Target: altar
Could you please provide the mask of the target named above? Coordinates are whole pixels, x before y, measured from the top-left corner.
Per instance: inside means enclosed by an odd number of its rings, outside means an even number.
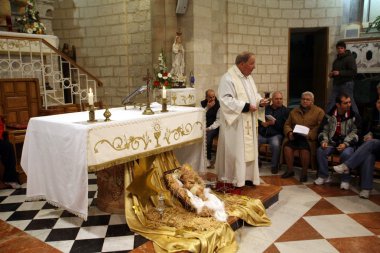
[[[65,209],[87,220],[88,208],[88,172],[96,172],[118,165],[171,150],[175,150],[177,158],[181,163],[188,163],[199,170],[204,170],[205,157],[203,137],[205,129],[204,110],[200,108],[169,106],[169,113],[160,113],[161,106],[157,104],[151,106],[155,115],[143,115],[141,110],[130,108],[116,108],[110,109],[112,114],[110,122],[104,122],[103,109],[95,112],[97,122],[91,123],[87,122],[89,112],[81,112],[31,118],[28,125],[21,160],[21,165],[28,177],[27,196],[29,200],[45,199],[51,204]]]

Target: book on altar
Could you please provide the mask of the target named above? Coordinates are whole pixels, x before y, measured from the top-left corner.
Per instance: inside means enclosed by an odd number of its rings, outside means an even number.
[[[269,121],[276,121],[276,118],[271,115],[265,115],[266,119]]]
[[[305,136],[307,136],[310,130],[308,127],[301,125],[296,124],[293,130],[293,133],[295,133]]]

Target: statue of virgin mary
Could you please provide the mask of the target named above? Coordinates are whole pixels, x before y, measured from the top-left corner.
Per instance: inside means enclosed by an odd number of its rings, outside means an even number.
[[[184,54],[184,48],[182,44],[181,33],[177,31],[177,35],[175,38],[172,48],[172,68],[170,72],[173,76],[175,80],[181,82],[181,79],[183,79],[185,69]]]

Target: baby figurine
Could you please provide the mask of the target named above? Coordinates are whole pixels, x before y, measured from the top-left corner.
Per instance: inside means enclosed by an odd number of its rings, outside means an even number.
[[[204,190],[205,188],[201,181],[197,176],[193,170],[187,165],[184,165],[181,169],[182,174],[181,172],[180,180],[183,184],[183,186],[187,189],[193,194],[197,196],[203,200],[204,201],[208,200],[207,199],[204,194]]]

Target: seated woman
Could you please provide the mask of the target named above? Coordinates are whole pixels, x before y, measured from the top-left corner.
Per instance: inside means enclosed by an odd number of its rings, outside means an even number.
[[[334,170],[338,173],[349,173],[351,168],[352,169],[356,168],[360,166],[361,174],[361,190],[359,196],[362,198],[368,199],[371,191],[373,187],[373,174],[375,162],[376,160],[380,160],[380,97],[376,103],[376,108],[373,112],[372,117],[369,121],[368,127],[366,133],[367,133],[364,137],[364,142],[354,153],[350,158],[340,165],[334,166]]]
[[[294,151],[299,149],[300,161],[301,159],[302,172],[300,176],[300,182],[307,182],[307,171],[311,160],[313,161],[312,166],[315,167],[316,155],[316,141],[319,127],[325,115],[324,111],[319,107],[314,104],[314,96],[312,92],[307,91],[302,93],[300,106],[298,108],[294,108],[290,113],[288,118],[285,123],[284,130],[285,139],[283,145],[285,160],[287,167],[287,171],[280,177],[285,178],[293,177],[295,173],[293,169],[294,157]],[[295,125],[300,125],[309,128],[309,132],[306,136],[299,134],[293,132]]]

